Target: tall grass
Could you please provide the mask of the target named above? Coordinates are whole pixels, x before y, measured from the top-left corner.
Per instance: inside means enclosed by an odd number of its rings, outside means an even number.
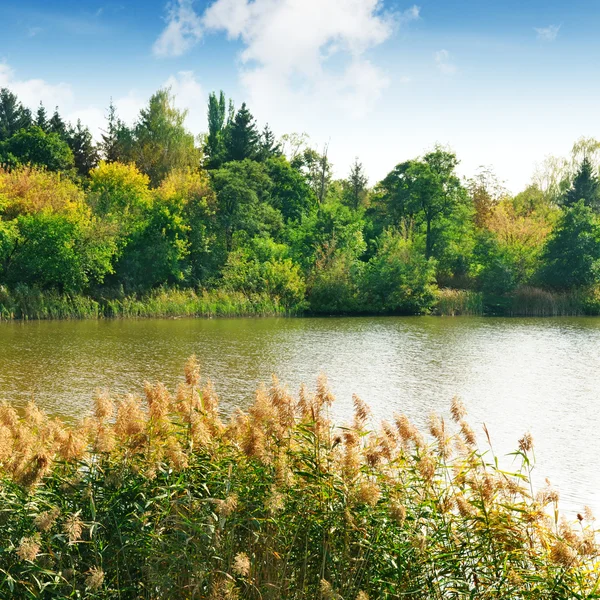
[[[436,293],[436,298],[433,313],[442,316],[458,316],[462,315],[475,316],[480,316],[484,314],[484,309],[483,296],[480,292],[476,292],[471,290],[464,290],[445,288],[441,288]]]
[[[295,399],[274,380],[269,389],[261,388],[247,413],[238,412],[226,423],[219,417],[216,394],[209,382],[203,383],[195,360],[186,364],[185,379],[173,395],[161,384],[146,384],[144,401],[128,395],[116,403],[106,395],[96,397],[94,415],[72,430],[30,404],[21,417],[9,405],[0,405],[0,598],[228,599],[284,600],[345,599],[535,599],[598,598],[599,560],[592,515],[587,510],[572,524],[558,517],[558,493],[549,486],[533,493],[529,480],[532,464],[532,439],[524,435],[514,456],[518,466],[510,473],[500,468],[492,452],[479,450],[459,399],[452,402],[453,425],[432,414],[426,437],[402,414],[374,429],[366,405],[356,396],[353,421],[340,427],[328,419],[333,397],[322,378],[313,394],[303,389]]]
[[[0,285],[0,320],[25,319],[37,320],[52,319],[70,319],[99,318],[102,314],[102,309],[99,302],[86,296],[65,294],[54,291],[43,291],[23,285],[17,285],[11,291]]]
[[[521,287],[516,290],[510,299],[508,311],[510,315],[517,316],[529,316],[533,317],[550,316],[575,316],[584,314],[584,306],[582,300],[582,295],[580,291],[562,292],[554,292],[533,287]]]
[[[10,290],[0,285],[0,320],[22,319],[27,320],[60,319],[94,319],[106,317],[124,318],[129,317],[219,317],[272,316],[294,314],[275,298],[264,294],[247,295],[240,292],[232,292],[221,290],[184,290],[161,288],[142,296],[124,296],[117,298],[91,298],[87,296],[39,290],[28,286],[18,286]]]

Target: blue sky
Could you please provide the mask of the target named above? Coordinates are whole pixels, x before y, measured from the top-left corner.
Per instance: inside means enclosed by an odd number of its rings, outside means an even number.
[[[80,118],[98,132],[111,96],[124,119],[132,121],[153,90],[170,84],[181,107],[189,110],[188,125],[196,134],[205,130],[205,100],[209,91],[223,89],[239,104],[245,99],[261,124],[268,121],[277,134],[306,131],[317,148],[327,144],[338,175],[343,175],[356,155],[363,161],[372,182],[381,178],[398,162],[419,155],[437,142],[450,145],[458,154],[463,175],[472,175],[479,165],[490,165],[514,192],[527,185],[537,164],[548,154],[566,155],[578,136],[600,137],[598,110],[600,91],[600,2],[596,0],[503,0],[423,0],[418,3],[369,0],[136,0],[132,2],[0,0],[0,85],[14,89],[25,103],[35,106],[41,98],[50,109],[57,103],[69,119]]]

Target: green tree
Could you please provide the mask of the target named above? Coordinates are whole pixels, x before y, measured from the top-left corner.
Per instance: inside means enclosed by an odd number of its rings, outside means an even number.
[[[327,248],[335,247],[336,252],[349,252],[357,257],[363,254],[366,248],[363,233],[365,223],[361,214],[340,203],[338,199],[330,199],[322,205],[314,207],[302,217],[300,221],[287,228],[286,235],[294,260],[300,264],[307,273],[311,270],[320,256],[327,252]]]
[[[326,145],[322,154],[312,148],[306,148],[295,156],[291,162],[292,166],[303,173],[319,204],[322,204],[325,200],[332,181],[332,166],[328,158],[328,146]]]
[[[49,123],[46,110],[41,101],[36,114],[35,125],[37,126],[45,132],[49,132]]]
[[[3,162],[2,158],[14,157],[21,164],[27,164],[43,166],[52,171],[70,171],[74,166],[73,154],[67,143],[60,139],[59,135],[52,133],[45,133],[40,127],[32,126],[26,130],[21,130],[6,141],[0,147],[0,162]]]
[[[86,178],[89,174],[98,164],[99,157],[97,148],[93,141],[91,133],[87,127],[83,126],[79,118],[75,127],[70,127],[68,133],[68,143],[73,154],[75,167],[79,175]]]
[[[586,206],[591,206],[597,213],[600,209],[600,183],[590,160],[585,156],[574,178],[571,186],[564,195],[561,202],[565,206],[570,207],[577,203],[579,200],[583,200]]]
[[[386,312],[408,314],[421,314],[429,311],[433,305],[435,297],[435,260],[425,258],[421,249],[400,233],[388,230],[380,238],[376,254],[367,264],[361,286],[364,297],[363,304],[374,312]]]
[[[264,161],[269,159],[282,156],[281,145],[277,142],[273,132],[267,123],[261,133],[260,138],[258,156],[259,160]]]
[[[133,157],[140,170],[148,175],[152,186],[156,187],[172,169],[189,167],[198,168],[200,164],[200,151],[195,147],[194,136],[185,129],[184,122],[186,115],[186,111],[180,111],[173,106],[174,99],[169,90],[163,89],[157,92],[150,98],[148,106],[141,110],[139,119],[134,128],[134,134]]]
[[[28,128],[32,123],[32,119],[31,112],[20,103],[16,95],[6,88],[0,89],[0,142],[7,140],[22,129]]]
[[[189,226],[185,221],[181,203],[175,203],[158,196],[148,207],[128,240],[127,246],[123,249],[115,268],[117,279],[129,290],[144,290],[165,284],[170,285],[184,283],[188,277],[188,265],[186,261],[189,253],[189,245],[188,238]]]
[[[266,172],[272,181],[271,198],[271,204],[281,212],[286,221],[299,220],[303,215],[308,213],[311,207],[315,205],[315,198],[303,175],[297,170],[293,168],[283,156],[272,156],[265,161]]]
[[[212,183],[217,196],[218,217],[225,240],[225,246],[228,252],[232,249],[233,236],[236,231],[244,231],[251,237],[260,234],[275,234],[284,226],[281,212],[271,206],[269,202],[272,183],[263,164],[246,159],[242,161],[231,161],[212,173]]]
[[[464,221],[465,213],[464,209],[469,207],[468,196],[455,172],[458,162],[455,155],[437,146],[433,151],[425,155],[422,160],[409,161],[398,165],[380,184],[378,198],[379,218],[382,218],[384,227],[404,225],[409,230],[423,231],[425,238],[425,258],[440,258],[444,247],[444,231],[450,219],[457,218]]]
[[[119,163],[109,163],[102,161],[90,174],[88,201],[95,213],[103,219],[114,224],[122,241],[123,245],[126,245],[128,237],[142,225],[144,217],[149,211],[152,201],[148,176],[142,173],[132,164],[126,165]]]
[[[111,100],[106,118],[107,122],[106,129],[102,131],[99,147],[100,154],[105,162],[120,162],[124,163],[132,160],[133,132],[117,116],[116,108]]]
[[[226,99],[223,91],[221,91],[218,98],[214,92],[209,94],[208,107],[208,133],[205,145],[205,154],[207,158],[207,166],[210,168],[217,168],[222,164],[225,153],[225,145],[224,141],[226,110]]]
[[[48,123],[48,132],[58,134],[61,139],[66,140],[67,138],[67,126],[61,117],[58,111],[58,107],[56,107],[54,112]]]
[[[206,172],[187,169],[172,171],[156,191],[156,195],[164,205],[170,207],[171,211],[180,216],[187,226],[187,261],[189,265],[189,277],[190,283],[206,283],[210,278],[215,277],[226,259],[226,254],[222,238],[219,236],[217,216],[216,196],[211,186],[210,180]]]
[[[364,310],[361,300],[360,287],[365,264],[358,259],[365,247],[354,246],[337,249],[334,237],[330,242],[324,243],[317,253],[317,257],[308,282],[308,298],[312,312],[324,314],[341,314],[357,312]]]
[[[548,239],[543,256],[543,267],[540,274],[541,281],[550,287],[567,289],[596,284],[600,278],[600,225],[591,208],[582,199],[564,211],[556,227]]]
[[[363,164],[362,166],[357,157],[351,167],[350,173],[348,177],[344,182],[344,200],[349,206],[355,210],[364,205],[367,193],[367,189],[368,179],[364,171]]]
[[[112,257],[116,249],[111,240],[97,235],[94,229],[94,223],[81,214],[64,214],[45,211],[37,213],[20,215],[16,220],[18,236],[5,269],[6,280],[12,284],[23,283],[38,287],[70,292],[79,292],[85,289],[92,281],[103,282],[104,276],[112,270]]]
[[[225,137],[226,161],[242,161],[246,159],[254,159],[258,157],[260,146],[260,136],[258,132],[254,118],[244,102],[241,107],[237,112],[232,122],[228,125]]]
[[[246,294],[265,293],[273,297],[277,297],[288,310],[300,310],[304,307],[305,288],[305,281],[298,266],[288,257],[288,250],[285,245],[275,243],[270,237],[255,237],[249,243],[238,245],[229,255],[223,271],[223,285],[228,289],[242,292]]]

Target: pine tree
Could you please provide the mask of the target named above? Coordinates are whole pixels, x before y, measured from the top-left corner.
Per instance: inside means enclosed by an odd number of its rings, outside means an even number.
[[[79,119],[75,127],[71,127],[68,133],[68,143],[73,154],[75,166],[80,176],[85,177],[89,175],[90,171],[97,166],[99,157],[97,148],[93,142],[92,136],[88,128],[83,125]]]
[[[282,155],[281,146],[277,141],[273,132],[267,123],[264,128],[260,138],[260,143],[259,158],[264,161],[269,158]]]
[[[49,129],[49,124],[46,110],[42,102],[40,102],[36,115],[35,124],[36,125],[45,132],[48,133]]]
[[[102,131],[101,140],[99,147],[100,152],[104,160],[108,162],[127,162],[130,158],[133,134],[131,130],[118,118],[116,108],[111,99],[107,116],[107,129]]]
[[[65,123],[62,119],[58,111],[58,107],[56,107],[54,112],[48,123],[48,129],[50,133],[55,133],[59,135],[63,140],[67,140],[67,127]]]
[[[582,199],[585,205],[589,206],[598,211],[600,203],[599,195],[600,191],[600,183],[597,176],[594,171],[591,161],[586,156],[583,160],[570,188],[566,193],[563,199],[563,204],[568,207],[572,206]]]
[[[356,158],[351,168],[350,174],[345,182],[345,194],[347,203],[355,210],[357,210],[363,202],[365,195],[368,179],[365,174],[363,165]]]
[[[590,285],[598,282],[600,275],[600,225],[591,208],[581,199],[571,206],[566,208],[546,244],[542,260],[541,280],[550,287],[567,289]]]
[[[237,112],[234,119],[228,127],[225,141],[226,149],[226,157],[227,161],[240,161],[248,158],[252,159],[256,158],[259,150],[259,146],[260,136],[257,129],[254,118],[244,102],[241,107]]]
[[[32,123],[31,112],[22,106],[16,95],[6,88],[0,89],[0,142],[8,139],[22,129],[28,128]]]

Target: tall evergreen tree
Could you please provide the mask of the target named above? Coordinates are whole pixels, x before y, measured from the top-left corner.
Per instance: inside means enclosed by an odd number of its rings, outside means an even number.
[[[36,125],[45,132],[48,133],[49,131],[49,124],[46,110],[42,102],[40,102],[39,106],[36,113],[35,125]]]
[[[273,157],[282,155],[280,144],[277,141],[273,132],[267,123],[264,128],[260,136],[259,151],[259,158],[263,161]]]
[[[585,156],[577,173],[574,178],[571,188],[567,191],[563,198],[563,204],[568,207],[575,205],[579,200],[583,200],[585,205],[591,207],[597,212],[600,208],[600,183],[590,160]]]
[[[224,142],[223,138],[224,132],[226,112],[226,100],[223,91],[220,91],[219,99],[213,91],[209,96],[208,107],[208,134],[205,146],[205,153],[207,157],[207,166],[210,168],[218,168],[222,161],[224,153]]]
[[[108,162],[128,162],[130,159],[133,140],[133,135],[131,130],[119,119],[114,105],[111,98],[107,116],[107,128],[102,133],[99,148],[101,154],[104,160]]]
[[[345,198],[348,205],[355,210],[359,208],[363,202],[365,197],[368,180],[365,174],[363,164],[362,166],[357,157],[351,167],[350,173],[347,179],[344,183]]]
[[[252,159],[257,157],[259,149],[260,136],[257,129],[254,118],[244,102],[241,107],[237,112],[232,122],[229,124],[225,141],[227,161],[240,161],[247,158]]]
[[[76,126],[69,129],[68,136],[68,143],[73,155],[75,166],[79,174],[83,177],[88,176],[91,170],[97,166],[99,157],[97,148],[93,142],[92,136],[88,128],[82,125],[81,121],[78,120]]]
[[[600,277],[600,224],[589,206],[581,199],[572,206],[566,208],[546,244],[543,256],[543,267],[540,275],[543,283],[552,287],[565,289],[579,287],[597,283]]]
[[[58,111],[58,107],[55,107],[54,112],[48,123],[48,132],[57,134],[63,139],[67,139],[67,127],[65,123],[62,119]]]
[[[30,110],[23,107],[16,95],[6,88],[0,89],[0,141],[6,140],[22,129],[25,129],[32,124],[32,119]]]

